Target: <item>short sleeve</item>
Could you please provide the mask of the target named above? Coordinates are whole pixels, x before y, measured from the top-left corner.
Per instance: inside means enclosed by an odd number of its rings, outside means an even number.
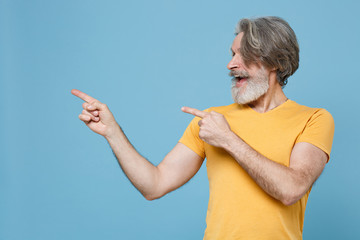
[[[330,157],[330,153],[331,151],[335,127],[333,118],[329,112],[324,109],[318,109],[311,117],[307,123],[303,131],[295,143],[302,142],[308,142],[321,149],[328,155],[328,160]]]
[[[186,129],[183,135],[180,139],[179,142],[190,148],[192,150],[197,154],[204,159],[205,158],[204,141],[200,139],[199,135],[199,131],[200,129],[198,123],[200,119],[199,117],[195,117],[190,123]]]

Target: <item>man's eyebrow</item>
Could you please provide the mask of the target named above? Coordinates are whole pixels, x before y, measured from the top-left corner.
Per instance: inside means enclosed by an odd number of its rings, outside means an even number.
[[[230,51],[233,55],[235,53],[232,48],[233,47],[230,47]],[[236,49],[240,52],[240,48]]]

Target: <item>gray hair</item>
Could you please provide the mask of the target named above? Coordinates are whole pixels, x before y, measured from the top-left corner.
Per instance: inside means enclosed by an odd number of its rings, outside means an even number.
[[[299,46],[294,31],[286,21],[278,17],[271,16],[267,17],[263,17],[251,19],[244,18],[239,21],[234,34],[237,35],[242,31],[244,35],[241,41],[240,52],[246,65],[254,63],[261,63],[266,67],[272,69],[276,69],[277,73],[277,79],[280,85],[283,87],[287,84],[287,79],[298,69],[299,63]]]

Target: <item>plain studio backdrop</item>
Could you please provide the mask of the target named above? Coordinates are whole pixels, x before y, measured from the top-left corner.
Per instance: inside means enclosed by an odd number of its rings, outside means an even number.
[[[326,108],[335,118],[335,137],[330,161],[312,190],[305,215],[304,239],[360,239],[359,174],[359,81],[359,5],[358,1],[190,1],[160,1],[70,0],[66,1],[26,0],[0,0],[0,101],[1,107],[0,130],[1,134],[0,181],[0,240],[37,239],[201,239],[204,233],[208,196],[208,185],[205,162],[197,175],[183,187],[156,201],[146,201],[124,176],[105,140],[88,129],[78,118],[83,102],[70,94],[71,88],[77,88],[107,104],[135,147],[154,164],[158,164],[177,142],[192,117],[179,110],[185,105],[201,109],[216,106],[231,104],[230,79],[226,66],[231,57],[229,49],[233,40],[234,27],[240,18],[273,15],[282,17],[290,23],[297,35],[300,46],[300,68],[289,80],[284,92],[291,99],[305,105]]]

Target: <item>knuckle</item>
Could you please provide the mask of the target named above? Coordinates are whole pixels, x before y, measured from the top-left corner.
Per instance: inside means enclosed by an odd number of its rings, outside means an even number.
[[[79,115],[79,119],[83,121],[87,121],[87,119],[85,115],[81,114]]]
[[[201,140],[205,140],[206,138],[206,134],[203,132],[199,132],[199,137]]]
[[[96,107],[101,104],[98,100],[96,100],[90,103],[91,105]]]
[[[203,133],[201,132],[199,132],[199,138],[202,139],[203,139]]]

